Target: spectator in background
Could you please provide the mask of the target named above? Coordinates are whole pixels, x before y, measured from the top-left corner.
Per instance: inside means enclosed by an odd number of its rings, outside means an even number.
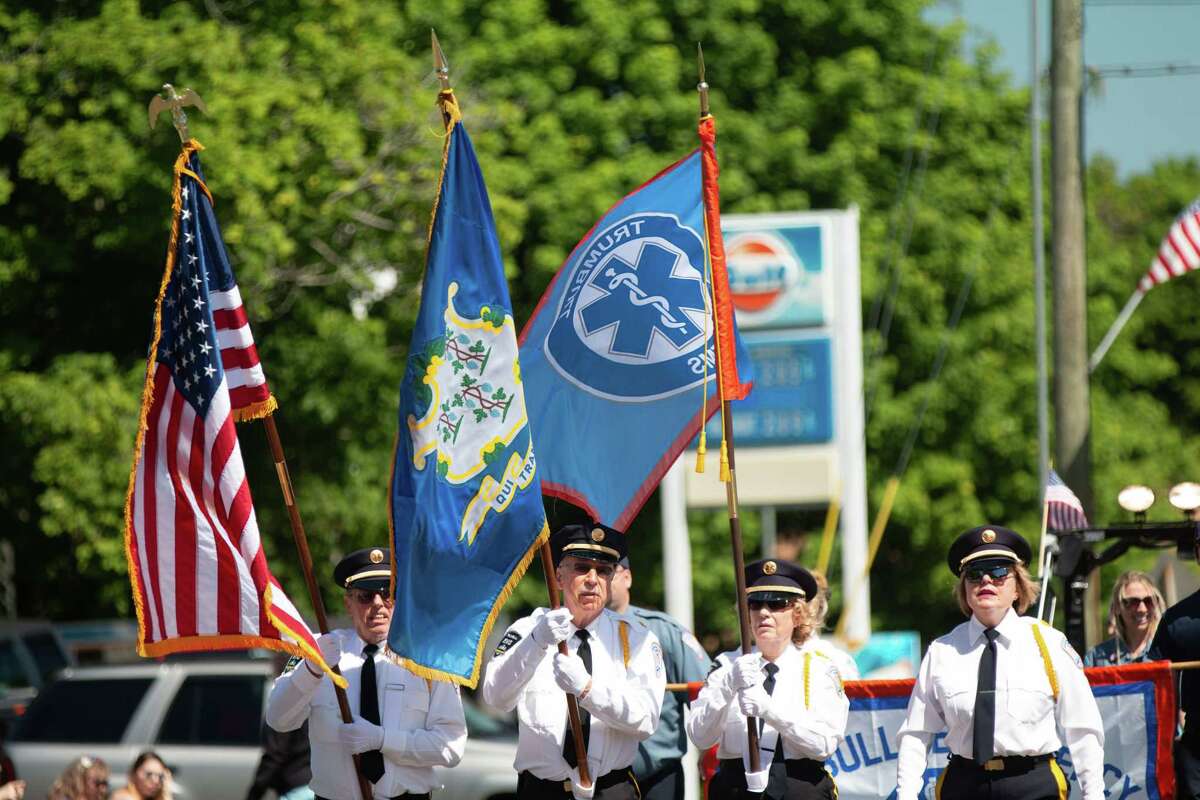
[[[81,756],[72,761],[52,785],[47,796],[47,800],[104,800],[108,797],[109,777],[109,766],[101,759],[88,756]]]
[[[160,757],[154,751],[144,751],[137,756],[128,772],[128,783],[112,795],[112,800],[172,800],[171,774]]]
[[[0,800],[22,800],[25,794],[26,782],[22,780],[14,780],[0,785]]]
[[[0,787],[16,780],[17,776],[14,764],[4,747],[4,743],[7,739],[8,731],[7,722],[0,720]],[[5,800],[1,795],[0,800]]]
[[[1152,644],[1158,624],[1165,610],[1165,601],[1150,576],[1143,572],[1130,570],[1119,575],[1113,590],[1109,611],[1109,632],[1115,634],[1112,638],[1093,647],[1084,657],[1084,665],[1090,667],[1116,666],[1128,663],[1157,660],[1161,657]]]
[[[836,665],[843,681],[860,680],[860,674],[853,656],[820,637],[820,633],[824,630],[829,610],[829,602],[831,591],[825,575],[820,570],[812,570],[811,573],[817,584],[818,590],[817,595],[809,601],[809,605],[813,624],[812,632],[801,649],[823,655]]]
[[[310,756],[310,747],[308,735],[308,721],[295,731],[279,732],[263,724],[263,750],[253,782],[245,800],[260,800],[268,790],[273,790],[281,800],[313,800],[315,795],[308,785],[311,779]]]

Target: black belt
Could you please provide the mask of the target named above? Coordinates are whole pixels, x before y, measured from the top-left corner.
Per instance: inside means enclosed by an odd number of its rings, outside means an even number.
[[[1040,764],[1054,759],[1054,753],[1031,756],[998,756],[980,765],[973,760],[952,754],[949,760],[955,763],[957,767],[984,773],[1017,774],[1023,774],[1035,768]]]
[[[611,771],[593,781],[594,790],[601,790],[625,782],[635,782],[630,768],[625,768]],[[526,776],[526,780],[531,781],[548,789],[554,787],[569,794],[572,792],[572,781],[568,779],[553,780],[539,778],[526,770],[518,774],[522,776]]]
[[[794,779],[812,782],[818,782],[827,775],[824,762],[811,759],[785,759],[783,762],[787,776]],[[719,759],[719,769],[728,770],[733,773],[742,773],[746,769],[741,758]]]

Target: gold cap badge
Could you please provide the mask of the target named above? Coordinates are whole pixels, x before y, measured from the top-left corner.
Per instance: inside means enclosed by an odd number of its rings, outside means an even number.
[[[771,575],[776,573],[778,568],[776,562],[772,561],[767,561],[763,566],[763,573],[767,575]]]
[[[605,537],[605,532],[601,528],[597,527],[591,531],[591,540],[598,543],[604,541]]]
[[[984,530],[981,537],[983,542],[987,543],[991,543],[995,541],[996,537],[996,532],[990,529]]]
[[[384,557],[383,551],[379,549],[373,549],[369,554],[369,559],[372,563],[377,564],[381,563],[383,561]]]

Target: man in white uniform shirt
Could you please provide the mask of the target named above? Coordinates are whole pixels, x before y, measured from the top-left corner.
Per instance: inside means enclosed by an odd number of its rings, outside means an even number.
[[[605,608],[616,563],[627,553],[623,533],[597,524],[564,526],[551,537],[551,546],[558,584],[562,588],[564,607],[552,611],[541,607],[507,629],[489,664],[483,684],[483,700],[502,711],[518,710],[519,737],[516,761],[519,800],[562,800],[571,796],[601,800],[635,800],[639,795],[631,770],[639,742],[651,736],[658,726],[666,682],[660,643],[652,632]],[[592,786],[581,787],[573,736],[568,732],[567,693],[577,696]],[[566,641],[569,654],[558,653],[557,644]]]
[[[318,643],[328,664],[337,665],[348,684],[347,694],[354,721],[343,724],[333,685],[316,664],[294,658],[272,687],[266,710],[266,724],[277,731],[296,730],[308,719],[312,774],[310,786],[320,800],[359,800],[360,794],[352,756],[359,754],[363,775],[372,783],[374,798],[429,799],[431,791],[440,787],[432,768],[436,766],[454,767],[462,757],[467,734],[459,688],[447,682],[428,681],[389,660],[383,652],[394,605],[389,593],[390,569],[387,549],[367,548],[347,555],[334,569],[334,581],[345,590],[344,604],[354,628],[335,630],[319,637]]]

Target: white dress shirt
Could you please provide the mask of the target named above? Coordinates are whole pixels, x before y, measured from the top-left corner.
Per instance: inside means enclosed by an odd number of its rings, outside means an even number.
[[[813,632],[805,641],[801,647],[802,652],[812,652],[817,653],[831,660],[837,668],[843,681],[856,681],[861,679],[857,665],[853,657],[847,652],[839,648]]]
[[[626,623],[629,645],[629,663],[625,667],[618,623],[622,617],[606,609],[587,627],[592,664],[592,687],[578,704],[591,714],[587,759],[593,780],[614,770],[629,768],[636,757],[638,742],[649,738],[658,727],[666,683],[661,647],[655,635],[642,625]],[[483,700],[501,711],[518,710],[519,736],[514,768],[547,780],[567,780],[572,771],[561,754],[567,723],[567,698],[553,676],[553,658],[558,645],[543,647],[529,634],[546,609],[539,609],[512,624],[488,665],[483,683]],[[580,641],[574,626],[567,641],[570,654],[576,652]]]
[[[790,644],[774,663],[779,667],[771,699],[771,708],[776,720],[764,720],[760,737],[761,763],[764,768],[772,761],[779,737],[783,739],[784,759],[810,759],[823,761],[833,754],[844,736],[848,718],[849,705],[837,667],[826,656]],[[732,684],[732,664],[741,654],[740,649],[721,654],[716,660],[718,665],[709,675],[696,700],[692,702],[687,727],[688,736],[702,751],[718,743],[718,759],[741,758],[746,764],[747,724]],[[806,661],[808,676],[807,694],[805,687]]]
[[[391,661],[381,651],[374,654],[381,726],[384,730],[383,755],[385,774],[374,786],[375,798],[388,798],[404,793],[425,793],[442,787],[434,775],[433,766],[454,767],[462,757],[467,736],[463,707],[458,687],[447,682],[425,680]],[[278,731],[296,730],[308,718],[312,776],[310,786],[315,794],[336,800],[359,800],[358,784],[351,755],[340,742],[339,731],[342,721],[332,680],[314,675],[305,662],[299,661],[275,681],[267,701],[266,724]],[[359,717],[360,677],[365,644],[352,629],[339,629],[330,633],[338,638],[342,651],[337,665],[348,684],[347,695],[352,714]]]
[[[1057,752],[1066,740],[1085,800],[1104,799],[1103,730],[1100,714],[1080,660],[1062,633],[1044,624],[1039,626],[1060,688],[1056,703],[1032,626],[1040,623],[1011,609],[997,627],[994,750],[996,756],[1026,755],[1033,756]],[[906,719],[899,731],[898,800],[915,800],[922,786],[928,751],[934,735],[947,730],[945,744],[955,756],[973,758],[973,719],[979,664],[986,642],[983,625],[974,617],[930,644],[922,662],[908,706]]]

